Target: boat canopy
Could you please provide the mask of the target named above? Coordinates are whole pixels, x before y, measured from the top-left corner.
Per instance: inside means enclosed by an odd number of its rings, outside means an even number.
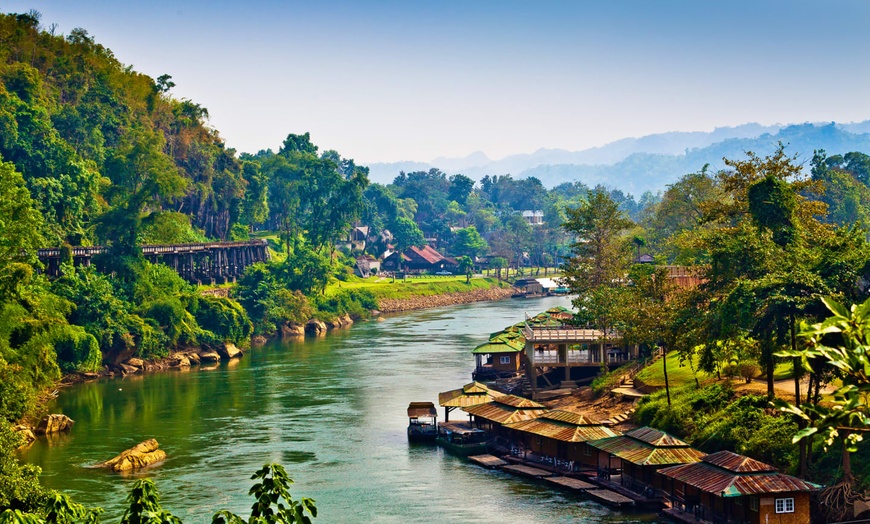
[[[430,402],[410,402],[407,413],[409,418],[430,417],[437,417],[437,412],[434,403]]]

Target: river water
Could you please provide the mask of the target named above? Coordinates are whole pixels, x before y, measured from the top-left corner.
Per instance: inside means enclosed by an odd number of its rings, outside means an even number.
[[[277,342],[249,352],[243,359],[219,366],[98,381],[65,389],[52,407],[77,421],[70,434],[36,441],[21,457],[41,467],[43,483],[71,494],[78,502],[105,507],[104,522],[117,522],[123,510],[123,500],[136,475],[119,475],[88,467],[148,438],[156,438],[168,455],[167,461],[140,474],[154,478],[165,507],[188,523],[206,523],[217,509],[229,509],[247,517],[253,500],[247,496],[251,474],[266,462],[280,462],[295,481],[290,494],[315,498],[319,510],[317,523],[403,523],[410,522],[471,523],[652,522],[654,516],[614,511],[539,483],[476,467],[435,447],[408,445],[406,408],[410,401],[437,401],[437,393],[468,384],[475,361],[469,351],[493,332],[552,306],[569,304],[565,297],[479,303],[399,314],[337,330],[322,338]]]

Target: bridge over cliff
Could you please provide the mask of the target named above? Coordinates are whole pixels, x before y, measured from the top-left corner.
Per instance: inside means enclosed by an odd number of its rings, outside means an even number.
[[[247,267],[255,263],[267,261],[269,257],[266,240],[255,240],[243,242],[223,242],[163,245],[146,245],[140,246],[143,256],[152,263],[164,264],[174,269],[182,278],[194,283],[223,283],[234,280],[244,272]],[[48,248],[38,250],[38,256],[45,268],[45,273],[51,277],[59,276],[62,252],[62,248]],[[90,266],[93,256],[107,251],[107,247],[99,246],[90,247],[71,247],[74,266]]]

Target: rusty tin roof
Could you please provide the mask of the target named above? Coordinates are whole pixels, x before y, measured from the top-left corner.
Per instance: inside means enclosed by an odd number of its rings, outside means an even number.
[[[506,423],[505,426],[513,430],[529,433],[548,438],[565,442],[583,442],[617,436],[616,432],[600,424],[576,424],[564,421],[557,418],[549,418],[550,411],[535,419]],[[588,422],[587,418],[582,420]]]
[[[638,465],[655,465],[659,466],[692,463],[699,462],[705,454],[692,448],[687,444],[665,433],[655,430],[651,430],[661,434],[665,437],[657,438],[652,440],[669,444],[673,441],[681,443],[681,445],[674,445],[658,446],[638,438],[636,434],[646,437],[653,436],[640,430],[651,429],[649,428],[638,428],[618,437],[601,439],[589,442],[590,446],[615,456],[630,463]]]
[[[689,444],[669,434],[659,430],[645,426],[626,432],[626,435],[634,439],[639,440],[655,447],[689,447]]]
[[[771,466],[729,451],[721,451],[704,457],[701,462],[669,467],[657,471],[665,476],[694,487],[702,491],[724,497],[734,497],[759,494],[810,491],[818,490],[821,486],[778,472]]]
[[[512,395],[502,395],[494,399],[490,402],[462,408],[462,410],[472,415],[494,422],[502,424],[537,418],[541,413],[547,409],[546,407],[533,401]]]

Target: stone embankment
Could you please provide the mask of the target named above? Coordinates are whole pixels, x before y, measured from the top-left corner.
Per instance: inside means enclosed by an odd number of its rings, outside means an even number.
[[[379,300],[380,312],[385,313],[399,312],[475,302],[498,300],[511,297],[516,291],[513,287],[501,288],[479,289],[471,291],[428,296],[416,296],[403,299],[383,299]]]

